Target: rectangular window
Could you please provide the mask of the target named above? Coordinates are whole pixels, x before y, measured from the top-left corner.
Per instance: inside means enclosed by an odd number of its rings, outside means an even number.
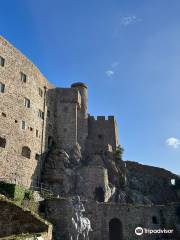
[[[6,114],[3,112],[0,114],[4,117],[6,117]]]
[[[22,119],[21,127],[24,131],[26,128],[26,122],[23,120]]]
[[[5,63],[5,59],[4,58],[0,56],[0,66],[3,67],[4,67]]]
[[[44,119],[44,112],[43,112],[39,109],[38,113],[38,117],[41,117],[39,118]]]
[[[28,98],[24,98],[24,105],[26,108],[30,108],[30,100]]]
[[[37,129],[36,131],[36,137],[40,136],[39,135],[39,131]]]
[[[27,75],[21,72],[20,74],[21,76],[21,81],[25,83],[26,83],[27,79]]]
[[[0,82],[0,92],[3,93],[5,92],[5,84],[4,84]]]
[[[47,117],[50,117],[50,112],[51,111],[47,110]]]
[[[36,152],[35,158],[36,160],[40,160],[40,154],[37,154]]]
[[[40,87],[39,89],[39,94],[42,98],[43,94],[43,91]]]

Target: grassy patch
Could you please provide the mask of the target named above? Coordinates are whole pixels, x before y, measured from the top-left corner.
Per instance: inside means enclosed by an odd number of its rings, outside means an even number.
[[[33,198],[33,191],[26,189],[23,187],[15,184],[3,182],[0,182],[0,194],[4,195],[8,198],[12,199],[17,202],[22,203],[24,199],[27,200],[32,200]]]

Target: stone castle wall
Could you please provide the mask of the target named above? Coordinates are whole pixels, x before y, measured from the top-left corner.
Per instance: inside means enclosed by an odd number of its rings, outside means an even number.
[[[18,206],[12,202],[1,196],[0,199],[0,210],[1,214],[0,221],[0,239],[35,239],[34,237],[37,236],[41,237],[41,239],[47,240],[51,240],[52,238],[52,225],[46,221],[42,219],[30,211],[19,206]],[[25,237],[25,235],[29,235],[26,238]]]
[[[72,90],[73,89],[75,89],[79,91],[81,97],[81,101],[80,108],[78,108],[77,123],[77,140],[80,145],[82,148],[82,150],[84,150],[85,144],[86,138],[87,140],[88,132],[88,95],[87,86],[83,83],[75,83],[71,85]]]
[[[179,204],[155,205],[136,205],[126,204],[126,205],[114,203],[99,203],[92,201],[85,201],[84,204],[86,210],[84,216],[90,218],[93,231],[90,234],[90,239],[97,240],[101,239],[105,240],[109,240],[110,227],[110,223],[114,220],[120,223],[116,226],[120,232],[116,234],[119,234],[121,231],[121,239],[128,240],[138,240],[140,239],[145,240],[164,239],[169,239],[178,240],[180,236],[178,231],[180,226],[179,218],[177,212],[177,210],[180,206]],[[55,234],[55,239],[66,239],[68,235],[68,228],[71,221],[72,214],[68,199],[55,199],[53,200],[47,200],[45,204],[46,208],[46,215],[47,219],[53,223]],[[170,234],[168,238],[163,237],[163,235],[154,234],[144,234],[141,236],[137,236],[135,233],[135,227],[139,227],[151,229],[174,229],[174,234]]]
[[[52,87],[32,63],[9,43],[0,36],[0,57],[4,59],[4,66],[0,66],[0,83],[5,85],[4,93],[0,92],[0,137],[6,140],[1,140],[6,142],[5,146],[0,147],[0,159],[1,177],[17,181],[17,183],[29,186],[32,177],[36,180],[38,169],[38,162],[43,151],[45,151],[45,139],[46,133],[43,129],[47,114],[47,110],[46,103],[44,107],[45,87],[50,90]],[[30,158],[22,157],[22,149],[24,145],[31,150]],[[25,98],[30,100],[30,106],[26,108],[25,103]],[[44,112],[44,121],[39,115],[39,110]],[[23,120],[25,123],[25,129],[22,129]],[[22,74],[25,74],[26,79],[22,79]],[[28,105],[27,101],[26,105]]]
[[[108,117],[108,121],[103,117],[98,117],[97,121],[88,115],[88,95],[87,86],[83,83],[73,83],[70,88],[55,88],[48,82],[34,65],[20,52],[4,39],[0,36],[0,127],[0,177],[9,179],[21,185],[30,186],[32,181],[39,181],[41,174],[41,170],[43,166],[44,157],[54,142],[55,143],[66,150],[70,149],[78,143],[82,151],[86,150],[95,151],[98,149],[102,150],[106,145],[110,144],[115,151],[117,144],[117,132],[116,123],[113,117]]]
[[[175,234],[169,234],[168,239],[178,240],[180,236],[179,233],[179,225],[180,227],[177,211],[179,204],[159,205],[133,205],[127,204],[125,205],[113,203],[100,204],[94,203],[86,205],[87,215],[91,220],[92,223],[92,227],[94,230],[92,234],[92,239],[102,239],[107,240],[109,239],[110,225],[111,221],[116,220],[120,221],[119,228],[122,234],[122,239],[131,240],[138,240],[140,239],[145,240],[164,239],[165,237],[164,235],[152,234],[144,234],[141,236],[137,236],[135,233],[135,228],[140,227],[150,229],[173,229]]]
[[[118,140],[117,127],[116,122],[113,116],[108,116],[108,119],[105,118],[105,116],[97,116],[97,118],[96,120],[94,116],[89,116],[88,123],[88,137],[87,144],[92,151],[96,151],[98,152],[102,150],[109,144],[112,146],[112,150],[114,150],[115,151],[118,144]]]
[[[73,146],[77,143],[77,120],[78,108],[80,108],[81,100],[80,93],[76,90],[78,89],[64,88],[59,88],[55,90],[56,94],[56,110],[55,114],[56,116],[55,127],[57,131],[56,138],[57,144],[63,148],[67,149],[72,147]]]

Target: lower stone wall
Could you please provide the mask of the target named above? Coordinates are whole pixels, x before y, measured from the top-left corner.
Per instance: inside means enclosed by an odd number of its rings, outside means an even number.
[[[180,238],[180,232],[177,231],[180,229],[180,220],[178,217],[178,209],[180,208],[180,204],[158,205],[125,205],[110,203],[105,203],[89,202],[84,202],[86,212],[85,210],[84,216],[90,218],[93,231],[90,234],[90,240],[149,240],[161,239],[162,240],[166,239],[179,240]],[[55,199],[46,201],[46,215],[47,219],[53,223],[54,227],[54,240],[68,240],[69,238],[68,233],[72,217],[72,213],[67,199]],[[169,234],[165,236],[164,234],[144,234],[138,237],[135,233],[135,228],[140,227],[148,229],[173,229],[175,234]],[[111,228],[120,237],[113,238],[113,236],[110,237]]]
[[[50,224],[33,213],[29,210],[28,209],[24,209],[10,201],[5,198],[1,197],[0,200],[0,239],[19,239],[15,236],[27,235],[25,234],[36,236],[45,236],[41,239],[47,240],[51,240],[52,238],[52,228],[51,224]]]
[[[177,210],[180,204],[168,205],[164,206],[159,205],[149,206],[141,205],[137,206],[127,205],[120,205],[109,203],[111,204],[86,204],[86,210],[92,223],[93,232],[92,237],[93,240],[101,240],[99,239],[107,240],[111,240],[110,235],[110,229],[113,229],[113,231],[117,231],[116,227],[117,225],[120,231],[116,234],[119,234],[119,240],[137,240],[141,239],[144,240],[167,239],[167,236],[171,239],[176,240],[180,239],[180,233],[178,230],[180,226],[180,222],[177,214]],[[135,235],[135,229],[138,227],[154,230],[152,229],[173,229],[174,234],[167,234],[166,239],[164,234],[143,234],[140,236]],[[112,225],[114,221],[114,226]]]
[[[58,240],[64,240],[69,239],[69,233],[68,235],[69,229],[69,224],[72,216],[71,214],[71,210],[69,206],[69,202],[68,199],[54,199],[50,200],[46,200],[43,204],[42,202],[42,206],[43,210],[45,207],[45,215],[44,217],[53,224],[53,239]]]

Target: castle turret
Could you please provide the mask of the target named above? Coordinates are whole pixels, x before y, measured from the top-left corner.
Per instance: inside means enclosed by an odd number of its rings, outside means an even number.
[[[85,118],[86,120],[88,113],[87,113],[88,97],[88,92],[87,85],[81,82],[76,82],[78,83],[73,83],[71,86],[71,88],[76,88],[78,89],[81,96],[81,113],[84,119]]]
[[[71,88],[77,88],[81,96],[81,105],[79,109],[78,110],[78,116],[77,137],[78,141],[82,148],[84,147],[85,141],[88,135],[88,110],[87,112],[88,106],[88,90],[87,85],[81,82],[76,82],[78,83],[73,83],[71,86]]]

